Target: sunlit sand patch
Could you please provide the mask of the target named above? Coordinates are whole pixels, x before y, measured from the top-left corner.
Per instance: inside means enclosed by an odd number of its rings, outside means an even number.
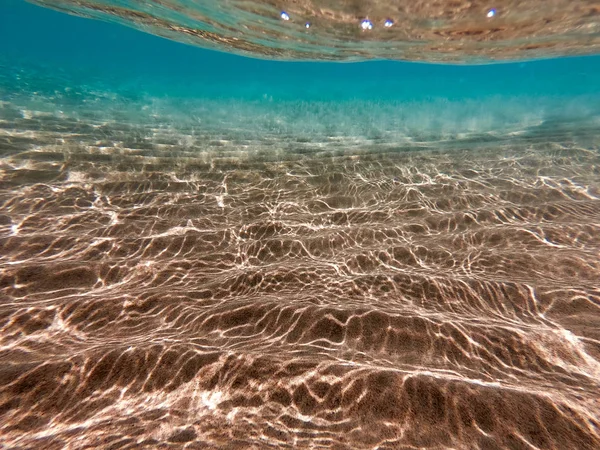
[[[401,115],[397,105],[354,102],[345,123],[321,124],[325,116],[339,117],[348,105],[322,104],[316,117],[301,104],[235,104],[236,117],[204,115],[202,123],[171,120],[177,105],[164,104],[158,115],[168,125],[147,127],[144,118],[126,123],[96,116],[95,126],[71,120],[76,114],[64,107],[64,117],[11,117],[2,135],[11,145],[1,159],[0,220],[0,350],[4,364],[0,379],[1,446],[33,448],[157,448],[266,448],[425,448],[598,447],[599,306],[600,192],[594,119],[581,117],[562,129],[526,113],[513,98],[514,121],[499,128],[499,110],[456,129],[453,114],[474,118],[486,106],[445,105],[440,123],[418,121],[438,113],[440,105],[422,104],[400,129],[391,124]],[[377,133],[361,124],[365,108],[382,119]],[[64,133],[62,129],[79,125],[78,133]],[[560,106],[548,100],[548,112]]]

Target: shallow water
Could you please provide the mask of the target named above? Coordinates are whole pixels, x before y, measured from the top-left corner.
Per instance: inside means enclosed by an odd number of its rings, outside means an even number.
[[[114,26],[61,15],[11,1],[5,34],[20,30],[25,38],[1,48],[0,86],[0,446],[13,449],[154,448],[511,449],[592,449],[600,447],[600,185],[598,57],[472,68],[383,63],[360,65],[299,65],[256,61],[184,47]],[[70,29],[81,31],[77,44],[68,39]],[[168,61],[156,68],[156,51]],[[51,41],[45,24],[56,27]]]

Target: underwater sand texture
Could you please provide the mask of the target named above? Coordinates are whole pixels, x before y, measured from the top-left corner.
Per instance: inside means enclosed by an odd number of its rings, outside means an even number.
[[[218,133],[192,134],[191,129],[96,119],[15,109],[4,103],[0,133],[0,447],[15,449],[157,449],[264,448],[399,449],[427,448],[600,449],[600,181],[597,127],[563,127],[550,123],[512,133],[441,140],[409,139],[402,145],[374,139],[359,141],[341,136],[318,142],[285,135],[243,140]]]

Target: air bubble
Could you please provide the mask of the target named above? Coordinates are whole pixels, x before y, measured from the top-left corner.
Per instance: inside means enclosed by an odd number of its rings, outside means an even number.
[[[373,29],[373,25],[371,21],[367,19],[364,19],[361,23],[360,25],[363,30],[369,30]]]
[[[389,19],[388,19],[384,22],[384,26],[387,28],[389,28],[393,26],[394,24],[393,20]]]
[[[285,21],[289,21],[290,20],[290,16],[284,11],[282,11],[280,15],[281,19]]]
[[[487,13],[487,17],[490,18],[494,17],[496,14],[496,10],[494,9],[490,9]]]

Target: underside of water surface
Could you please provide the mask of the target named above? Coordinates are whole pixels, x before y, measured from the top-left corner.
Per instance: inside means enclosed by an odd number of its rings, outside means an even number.
[[[481,62],[595,54],[600,48],[600,6],[593,0],[455,0],[451,1],[379,0],[158,0],[32,0],[39,4],[74,14],[122,23],[164,37],[204,47],[213,48],[266,58],[324,60],[395,59],[436,62]]]
[[[348,64],[265,61],[199,49],[105,22],[74,17],[14,0],[0,6],[0,448],[17,449],[598,449],[600,440],[600,57],[580,57],[497,65],[457,66],[384,61]],[[453,2],[196,2],[52,1],[37,2],[85,15],[115,20],[175,39],[195,29],[194,43],[227,49],[288,58],[342,59],[390,57],[450,61],[533,56],[514,43],[530,32],[530,42],[549,42],[534,55],[594,53],[595,6],[590,2],[505,3]],[[528,24],[561,16],[540,34],[517,27],[517,12],[529,8]],[[481,34],[434,34],[476,23],[475,13],[483,14],[488,39]],[[375,26],[369,31],[359,27],[366,16]],[[417,52],[412,42],[418,34],[425,45]],[[298,34],[308,20],[311,37]],[[254,46],[241,47],[240,35]]]

